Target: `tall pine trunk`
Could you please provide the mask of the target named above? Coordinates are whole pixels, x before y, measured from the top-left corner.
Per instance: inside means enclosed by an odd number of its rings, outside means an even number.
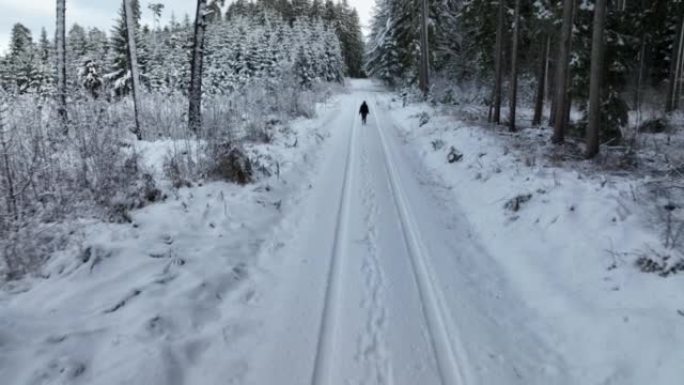
[[[56,35],[55,37],[57,66],[57,109],[65,135],[68,134],[67,96],[67,80],[66,57],[66,0],[57,0],[56,5]]]
[[[642,36],[640,40],[639,64],[638,65],[637,81],[635,89],[634,98],[634,108],[636,112],[637,116],[634,141],[635,140],[638,135],[638,130],[641,125],[641,121],[642,115],[641,116],[642,93],[643,82],[645,74],[644,74],[646,67],[646,45],[645,36]]]
[[[196,13],[194,35],[194,42],[192,51],[191,70],[191,76],[189,90],[189,105],[188,126],[189,130],[196,133],[200,131],[202,126],[201,106],[202,104],[202,87],[203,65],[204,43],[206,28],[207,0],[198,0]]]
[[[547,74],[548,86],[548,93],[547,93],[549,100],[549,120],[548,122],[549,126],[554,127],[555,123],[555,117],[557,109],[556,103],[557,75],[556,77],[557,69],[557,63],[554,61],[557,60],[557,56],[550,55],[548,59],[550,64],[549,69],[550,73]]]
[[[501,109],[502,91],[503,71],[502,67],[503,55],[503,43],[504,13],[504,0],[499,0],[497,20],[496,49],[495,47],[495,80],[493,100],[493,118],[489,120],[497,124],[500,124]]]
[[[134,113],[135,125],[133,132],[136,136],[138,140],[142,140],[142,133],[140,121],[140,107],[141,109],[140,94],[141,91],[138,64],[136,38],[136,24],[134,16],[133,7],[130,0],[124,0],[124,6],[125,20],[127,35],[127,48],[129,68],[131,74],[132,92],[134,103]]]
[[[680,64],[682,52],[682,44],[684,41],[684,14],[683,14],[677,24],[677,28],[672,50],[670,69],[670,75],[668,93],[666,103],[666,112],[670,112],[676,110],[676,100],[678,85],[680,78],[680,70],[681,64]]]
[[[542,40],[541,45],[539,65],[537,76],[537,87],[535,99],[535,107],[532,125],[537,126],[541,125],[543,116],[544,104],[546,93],[547,83],[548,55],[550,48],[551,40],[550,35],[547,34]]]
[[[604,29],[606,13],[607,0],[596,0],[594,11],[591,62],[590,84],[589,107],[586,143],[586,157],[589,159],[595,157],[599,152],[599,134],[601,122],[602,86],[602,76],[603,72],[605,51],[604,38]]]
[[[557,62],[555,106],[554,133],[551,141],[556,144],[564,142],[564,138],[567,124],[568,87],[569,61],[571,47],[573,10],[573,0],[563,0],[563,13],[562,22],[559,45],[559,52]]]
[[[424,98],[427,98],[429,90],[429,52],[428,21],[429,15],[428,0],[421,0],[421,17],[420,40],[421,51],[420,74],[420,87]]]
[[[673,103],[673,110],[677,110],[680,108],[680,104],[682,89],[682,77],[684,73],[684,18],[682,24],[682,31],[680,36],[679,49],[678,66],[675,72],[676,76],[676,80],[674,84]]]
[[[520,0],[515,0],[514,22],[511,58],[511,75],[510,94],[509,125],[509,129],[512,133],[516,131],[517,90],[518,76],[518,48],[519,44],[520,4]]]

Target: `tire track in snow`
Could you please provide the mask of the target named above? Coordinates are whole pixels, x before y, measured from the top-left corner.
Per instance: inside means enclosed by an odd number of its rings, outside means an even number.
[[[340,281],[342,257],[346,251],[344,246],[348,233],[347,227],[350,215],[350,190],[354,183],[353,170],[355,155],[356,115],[352,114],[353,118],[350,133],[344,173],[343,188],[338,207],[334,239],[327,276],[327,283],[318,335],[318,340],[310,385],[325,385],[330,383],[332,347],[334,343],[335,322],[338,317],[338,304],[340,296]]]
[[[356,359],[363,365],[363,377],[359,383],[363,385],[372,384],[383,385],[390,384],[390,364],[385,339],[387,310],[384,306],[383,292],[385,283],[378,257],[379,253],[378,246],[377,219],[378,214],[377,197],[372,185],[373,180],[369,170],[369,161],[367,145],[368,140],[364,140],[361,158],[361,168],[364,181],[363,196],[363,202],[366,213],[364,220],[367,235],[364,240],[367,248],[362,265],[362,270],[365,286],[365,297],[361,305],[367,312],[367,316],[364,334],[359,337]],[[368,131],[364,129],[365,137]]]
[[[411,212],[410,207],[403,191],[401,177],[397,171],[378,117],[378,113],[374,113],[374,118],[381,145],[391,193],[396,207],[410,260],[410,264],[417,284],[424,314],[438,367],[441,381],[443,385],[465,385],[469,383],[467,373],[467,358],[457,333],[453,328],[454,323],[451,318],[451,314],[445,304],[444,294],[436,285],[437,279],[427,258],[427,252],[418,227]],[[380,111],[376,98],[375,103],[375,111]]]

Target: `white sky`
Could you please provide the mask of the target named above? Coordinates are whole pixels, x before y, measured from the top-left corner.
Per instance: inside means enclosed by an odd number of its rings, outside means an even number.
[[[39,39],[41,27],[45,27],[52,39],[55,22],[55,0],[0,0],[0,53],[4,53],[8,46],[11,29],[14,24],[19,22],[27,26],[33,33],[34,40]],[[74,22],[86,27],[97,27],[109,32],[117,16],[117,12],[121,4],[121,0],[67,0],[67,31]],[[180,21],[185,14],[194,15],[196,1],[190,0],[140,0],[143,7],[143,22],[152,26],[152,17],[146,5],[151,2],[160,2],[165,4],[163,25],[173,12]],[[348,0],[351,5],[357,8],[364,27],[368,25],[370,21],[372,8],[375,0]]]

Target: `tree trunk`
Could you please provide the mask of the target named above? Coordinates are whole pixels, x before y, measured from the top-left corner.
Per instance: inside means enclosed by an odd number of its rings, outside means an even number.
[[[637,79],[636,87],[634,97],[634,107],[637,116],[634,140],[635,142],[638,135],[638,131],[641,125],[641,112],[642,96],[641,94],[643,81],[645,68],[646,54],[646,45],[645,36],[642,36],[640,40],[640,46],[639,61]]]
[[[132,86],[132,94],[134,102],[134,110],[135,126],[133,132],[136,136],[138,140],[142,140],[142,133],[140,121],[140,110],[141,106],[140,99],[140,93],[141,91],[138,65],[136,39],[136,24],[134,18],[133,8],[130,0],[123,0],[127,35],[127,48],[129,68],[131,74]]]
[[[497,124],[500,124],[502,89],[503,73],[502,69],[503,53],[503,35],[504,13],[504,0],[499,0],[497,22],[496,48],[495,49],[495,81],[493,102],[494,108],[494,112],[493,119],[489,120]]]
[[[594,13],[592,43],[589,104],[588,123],[586,141],[586,157],[590,159],[596,156],[599,152],[599,132],[601,123],[602,85],[602,76],[604,68],[605,45],[604,44],[604,29],[607,0],[595,0]]]
[[[520,4],[520,0],[515,0],[514,22],[511,58],[511,76],[510,93],[509,126],[509,131],[514,132],[516,131],[516,120],[517,98],[518,68],[518,48],[519,42]]]
[[[204,43],[206,28],[207,0],[197,0],[197,8],[195,21],[194,42],[192,52],[191,71],[191,75],[189,91],[189,105],[188,126],[189,130],[196,133],[200,131],[202,126],[202,118],[201,114],[202,96],[203,61],[204,47]]]
[[[424,98],[427,98],[429,90],[429,52],[428,21],[429,15],[428,0],[421,0],[421,17],[420,40],[421,52],[420,75],[420,87]]]
[[[682,31],[679,46],[678,69],[675,71],[676,77],[674,88],[673,106],[673,110],[678,110],[680,106],[681,95],[682,89],[682,76],[684,73],[684,20],[682,23]]]
[[[548,59],[549,61],[549,71],[551,71],[551,74],[547,73],[548,87],[548,95],[550,103],[549,108],[549,119],[548,123],[552,128],[555,124],[555,117],[557,109],[556,102],[556,94],[557,84],[556,86],[557,79],[556,75],[557,71],[557,66],[555,62],[557,58],[552,55],[550,55]]]
[[[557,63],[557,74],[555,105],[556,111],[554,125],[554,131],[552,139],[553,143],[558,144],[564,142],[565,132],[567,124],[567,116],[566,112],[568,96],[567,94],[568,88],[569,59],[571,46],[572,32],[573,0],[563,0],[563,19],[561,29],[559,45],[559,51]]]
[[[57,110],[62,124],[64,135],[68,134],[67,96],[66,44],[66,0],[57,0],[56,7],[56,34],[55,38],[57,62]]]
[[[671,112],[675,110],[675,100],[677,93],[677,87],[678,89],[680,63],[682,50],[682,43],[684,40],[684,16],[683,14],[678,23],[677,29],[673,45],[673,49],[671,57],[670,73],[669,86],[666,104],[666,112]]]
[[[6,191],[6,217],[11,220],[11,219],[18,220],[18,214],[13,173],[11,164],[10,163],[10,145],[11,135],[8,128],[5,127],[3,120],[4,110],[0,99],[0,154],[3,158],[2,166],[4,166],[2,170],[4,174],[4,187]],[[4,228],[0,227],[0,232]],[[0,221],[0,226],[3,225]]]
[[[548,53],[550,49],[551,40],[550,35],[547,35],[542,41],[541,46],[539,66],[537,76],[537,85],[534,115],[532,125],[537,126],[541,125],[543,115],[545,96],[546,96],[548,63]]]

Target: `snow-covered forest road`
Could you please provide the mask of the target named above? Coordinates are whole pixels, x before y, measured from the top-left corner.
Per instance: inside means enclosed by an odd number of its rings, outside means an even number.
[[[404,106],[397,97],[372,81],[350,81],[346,92],[316,105],[317,117],[292,121],[277,129],[268,143],[244,143],[258,167],[275,171],[246,186],[212,180],[181,188],[166,188],[168,199],[130,211],[130,222],[112,223],[95,218],[76,223],[62,250],[51,256],[34,276],[4,284],[0,291],[0,383],[11,385],[83,384],[94,385],[144,384],[175,385],[469,385],[680,384],[684,332],[681,281],[641,273],[625,253],[660,242],[656,234],[643,224],[630,180],[581,177],[574,171],[533,164],[523,165],[508,138],[422,103]],[[143,164],[164,187],[163,160],[179,143],[167,140],[134,142]],[[362,125],[358,110],[366,100],[371,112],[367,125]],[[514,210],[505,207],[525,192],[530,195]],[[459,149],[463,158],[451,163],[448,156]]]
[[[515,383],[534,384],[563,383],[562,366],[535,336],[534,324],[525,317],[528,313],[508,290],[456,207],[447,204],[421,174],[419,167],[399,144],[391,115],[375,102],[377,94],[370,83],[358,82],[349,95],[343,96],[341,111],[332,122],[329,150],[312,183],[310,194],[301,207],[303,213],[292,238],[280,240],[284,246],[275,253],[286,259],[278,276],[286,277],[274,292],[263,299],[262,306],[272,311],[257,358],[251,364],[249,384],[432,384]],[[366,126],[361,124],[357,109],[365,99],[372,110]]]

